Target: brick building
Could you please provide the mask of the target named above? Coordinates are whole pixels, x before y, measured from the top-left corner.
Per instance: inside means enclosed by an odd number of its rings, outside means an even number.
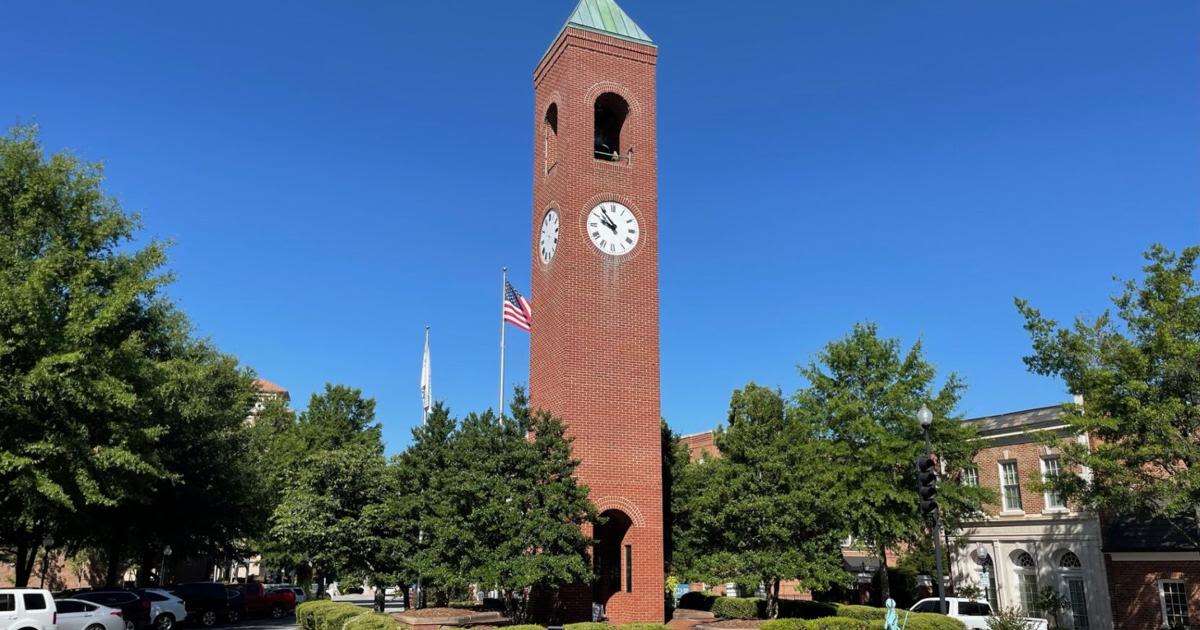
[[[1059,432],[1063,440],[1086,440],[1084,436],[1072,435],[1062,417],[1061,405],[974,419],[985,445],[975,459],[975,468],[965,472],[961,482],[995,489],[1001,504],[985,507],[981,517],[953,534],[962,544],[951,551],[951,579],[954,584],[976,584],[995,608],[1020,608],[1032,615],[1041,615],[1032,604],[1039,588],[1051,586],[1069,599],[1071,605],[1060,621],[1062,628],[1100,629],[1113,627],[1099,519],[1064,502],[1054,494],[1032,490],[1031,483],[1059,471],[1058,449],[1044,447],[1031,433],[1039,431]]]

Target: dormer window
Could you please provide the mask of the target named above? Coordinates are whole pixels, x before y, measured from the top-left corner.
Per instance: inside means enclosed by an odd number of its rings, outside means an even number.
[[[620,160],[622,155],[621,132],[629,110],[627,102],[620,96],[614,93],[608,92],[599,96],[595,103],[594,130],[594,157],[599,160],[616,161]]]

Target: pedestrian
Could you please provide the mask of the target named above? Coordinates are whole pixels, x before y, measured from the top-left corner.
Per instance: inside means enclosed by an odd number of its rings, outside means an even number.
[[[377,583],[374,593],[375,608],[376,612],[383,613],[385,610],[385,606],[386,588],[381,584]]]

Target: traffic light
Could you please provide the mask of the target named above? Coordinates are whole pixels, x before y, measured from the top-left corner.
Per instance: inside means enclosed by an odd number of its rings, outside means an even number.
[[[936,460],[931,455],[923,455],[917,459],[918,483],[918,492],[920,500],[920,514],[929,515],[937,511],[938,507],[934,499],[937,493],[936,481],[937,483]]]

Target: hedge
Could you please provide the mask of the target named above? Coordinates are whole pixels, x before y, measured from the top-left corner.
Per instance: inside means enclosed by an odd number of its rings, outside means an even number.
[[[564,630],[613,630],[613,627],[608,624],[599,622],[582,622],[580,623],[568,624],[564,626]]]
[[[836,617],[846,617],[866,621],[881,620],[885,618],[887,610],[884,608],[861,605],[841,605],[837,607]],[[897,608],[897,615],[903,615],[904,611]]]
[[[372,612],[354,617],[345,622],[341,630],[404,630],[404,626],[398,622],[390,615]]]
[[[543,626],[532,624],[521,624],[523,625],[506,626],[503,630],[545,630],[547,629]]]
[[[808,626],[809,620],[798,618],[785,618],[781,619],[769,620],[760,627],[760,630],[808,630]]]
[[[789,618],[814,619],[837,616],[837,605],[829,603],[806,600],[778,600],[778,617],[782,619]]]
[[[863,620],[842,616],[844,617],[829,617],[816,619],[806,621],[807,625],[804,630],[871,630],[871,623]]]
[[[904,626],[906,630],[965,630],[965,625],[954,619],[933,613],[912,613],[908,615],[907,624],[905,625],[905,611],[897,610],[898,622]],[[884,619],[872,620],[869,626],[871,630],[885,630]]]
[[[716,617],[726,619],[756,619],[759,615],[759,599],[753,598],[720,597],[712,604],[711,611]]]
[[[696,591],[692,591],[686,593],[679,598],[677,608],[706,611],[710,611],[717,597],[710,593]]]
[[[295,610],[297,625],[303,630],[318,630],[315,615],[317,612],[330,607],[339,605],[328,600],[310,600],[302,603],[297,606]]]
[[[318,609],[314,615],[316,630],[341,630],[346,622],[361,615],[369,614],[371,610],[346,602],[338,602],[331,606]]]

